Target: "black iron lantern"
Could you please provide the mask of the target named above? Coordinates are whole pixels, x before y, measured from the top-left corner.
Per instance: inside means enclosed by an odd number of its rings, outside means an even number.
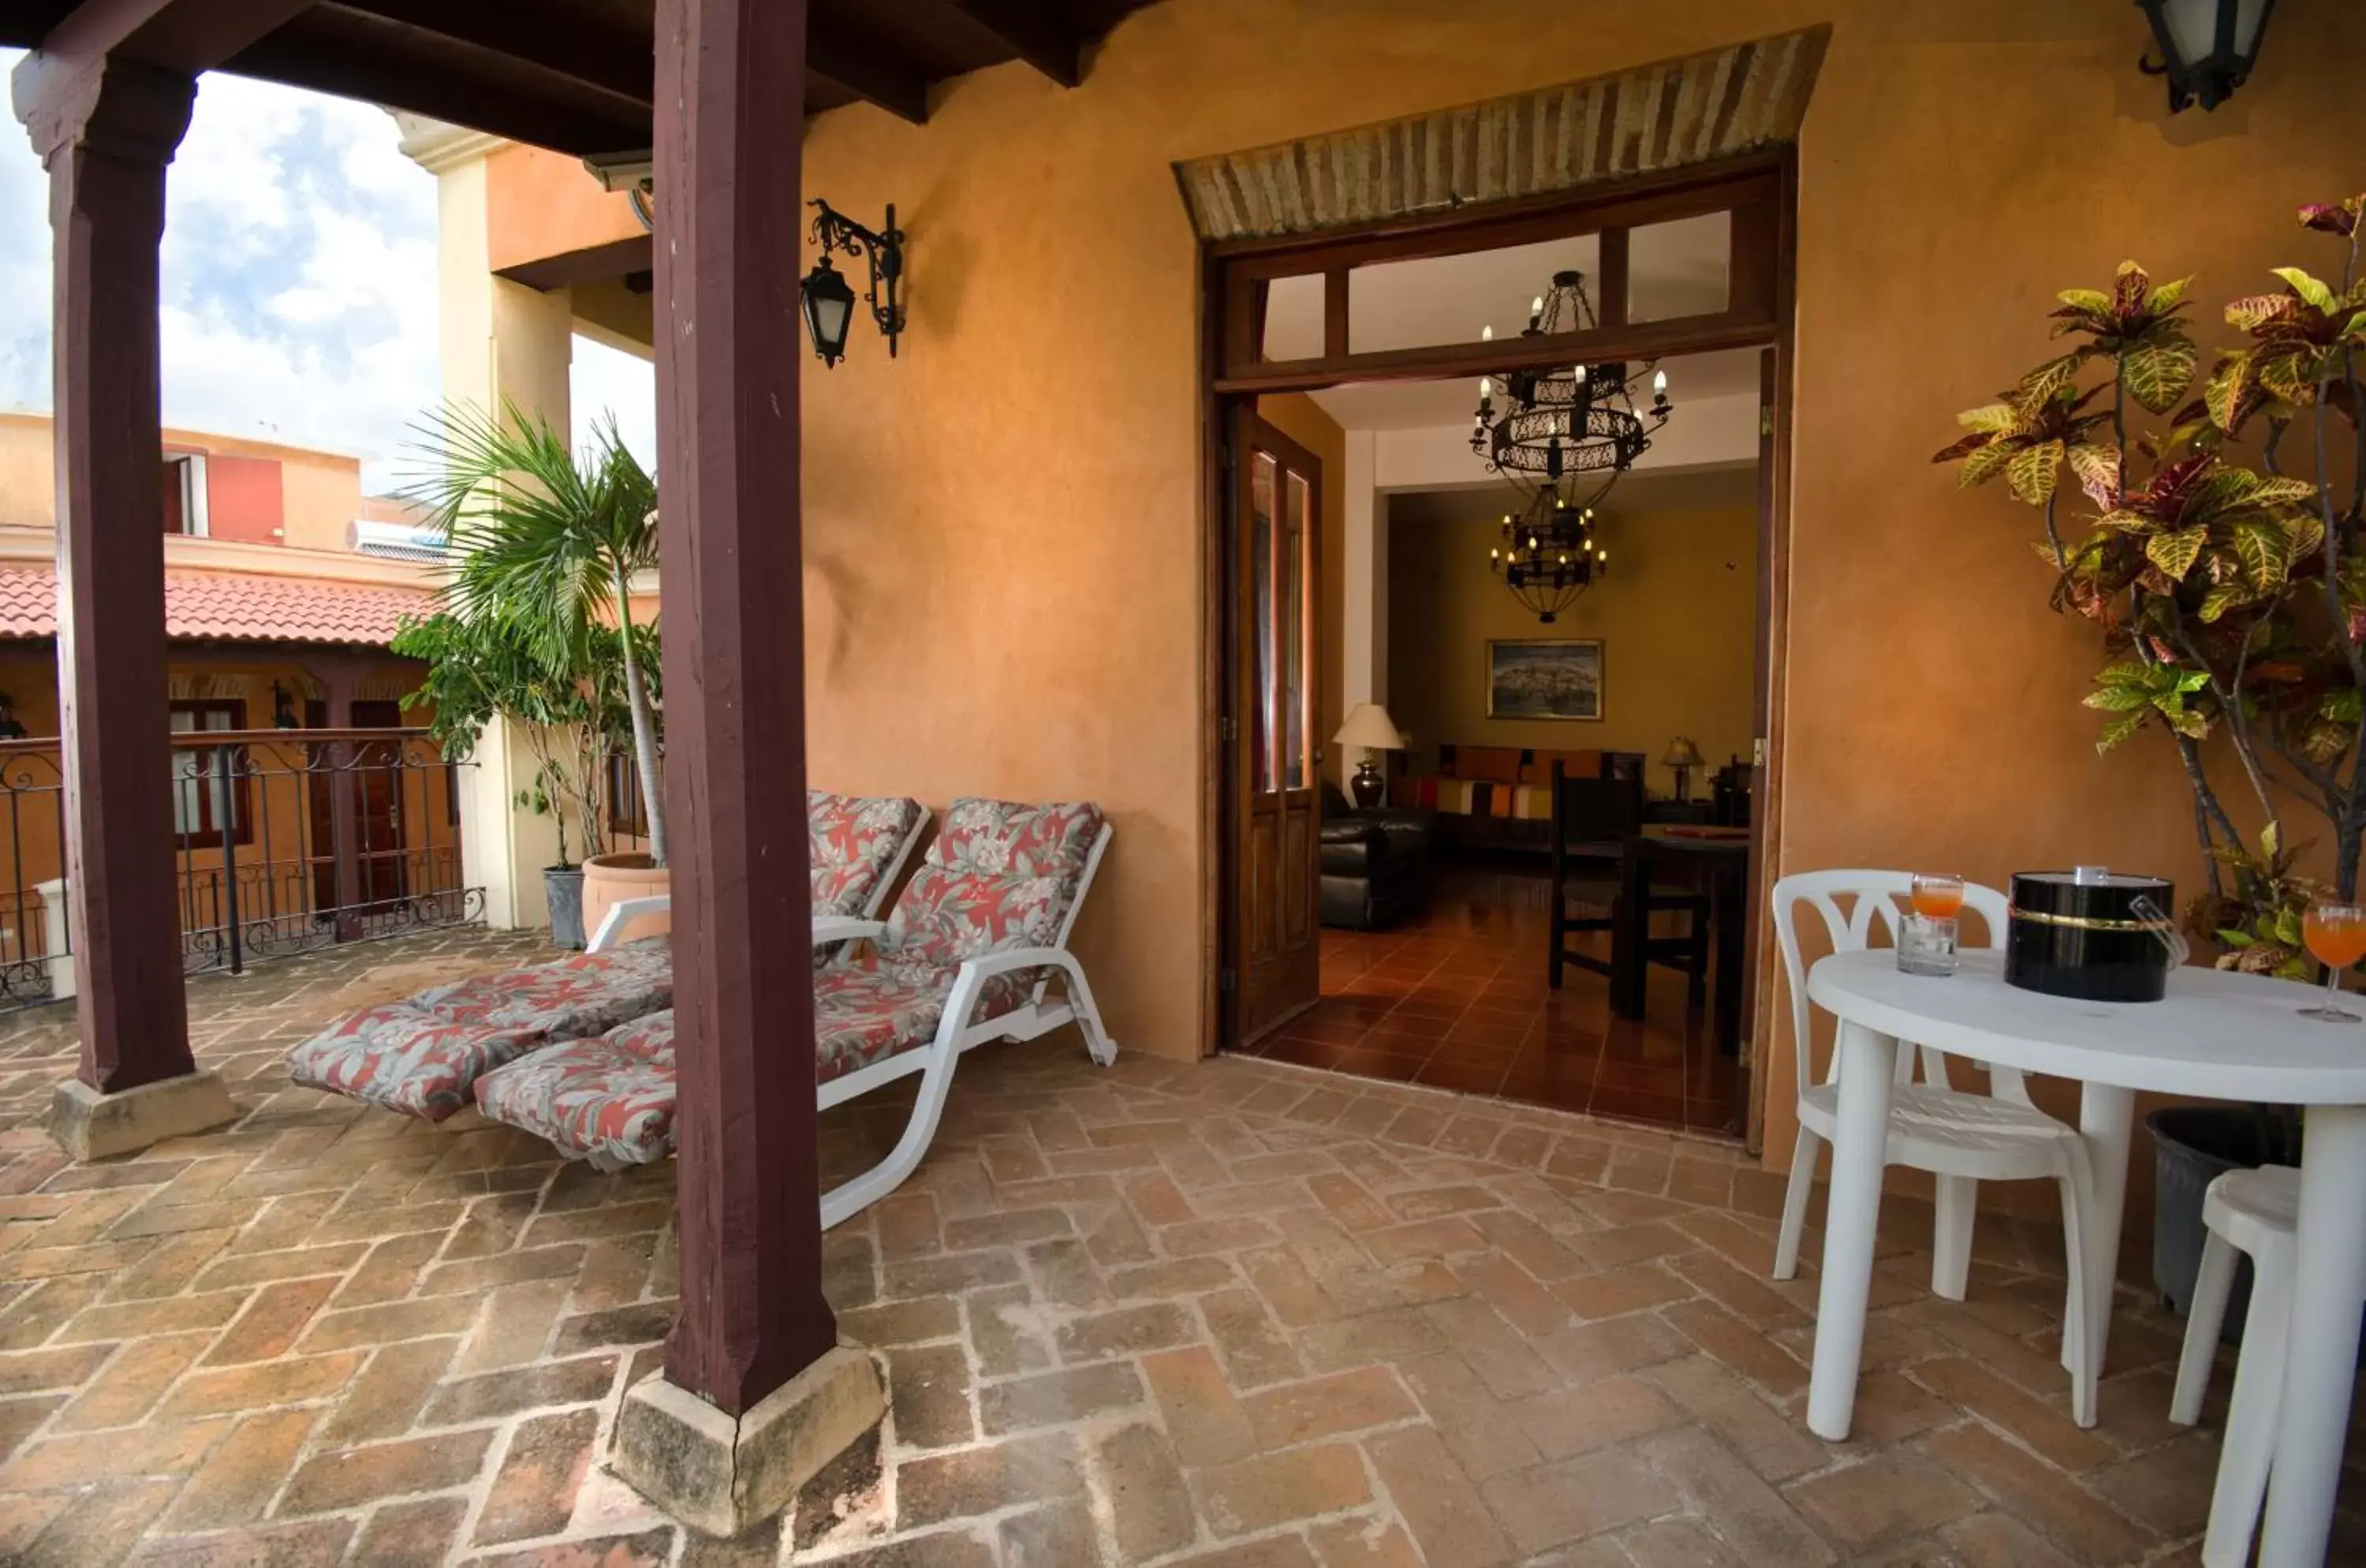
[[[874,231],[838,213],[820,198],[808,204],[818,210],[811,230],[822,254],[801,286],[801,307],[810,339],[827,367],[833,367],[846,354],[856,297],[847,279],[837,271],[830,258],[834,251],[865,258],[868,265],[867,303],[875,324],[887,339],[891,357],[895,357],[906,314],[898,298],[904,233],[896,227],[894,206],[887,207],[884,230]]]
[[[2147,73],[2166,76],[2172,114],[2196,103],[2206,111],[2214,110],[2245,82],[2254,63],[2274,0],[2136,0],[2148,19],[2159,47],[2160,61],[2142,60],[2139,67]]]
[[[825,254],[806,276],[801,289],[802,308],[808,334],[817,354],[832,367],[845,355],[856,298],[851,286]]]

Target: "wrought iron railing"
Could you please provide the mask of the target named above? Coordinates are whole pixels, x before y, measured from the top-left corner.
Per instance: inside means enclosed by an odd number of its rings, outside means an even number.
[[[421,729],[271,730],[180,733],[173,736],[174,855],[185,971],[242,971],[249,964],[288,953],[481,919],[483,889],[465,885],[457,798],[468,763],[448,761]],[[53,739],[0,742],[0,1010],[71,996],[76,974],[66,908],[66,800],[58,744]]]

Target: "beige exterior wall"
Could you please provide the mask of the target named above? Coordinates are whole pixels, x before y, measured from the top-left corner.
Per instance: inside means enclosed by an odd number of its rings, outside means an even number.
[[[487,199],[488,154],[503,151],[497,143],[430,125],[408,130],[404,147],[438,178],[440,346],[444,399],[491,410],[512,403],[569,427],[571,312],[566,290],[544,294],[493,276]],[[485,887],[487,921],[497,928],[541,926],[549,922],[541,869],[558,861],[557,824],[515,807],[516,796],[531,779],[534,764],[524,736],[505,723],[480,737],[472,755],[479,765],[461,780],[461,818],[468,883]]]

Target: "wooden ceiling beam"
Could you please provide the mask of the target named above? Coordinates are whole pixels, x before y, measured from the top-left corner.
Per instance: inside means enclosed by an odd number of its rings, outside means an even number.
[[[85,0],[58,20],[39,42],[39,52],[58,62],[93,62],[115,53],[172,72],[193,75],[220,64],[310,7],[312,0]]]
[[[583,156],[648,147],[653,138],[649,111],[625,105],[622,96],[576,85],[573,93],[552,93],[548,85],[572,81],[513,59],[485,54],[456,60],[448,57],[455,44],[363,12],[319,5],[225,63],[227,70],[422,114],[511,140]]]
[[[646,109],[654,103],[654,57],[648,36],[629,37],[583,26],[580,19],[552,16],[541,7],[521,7],[507,0],[328,0],[321,10],[359,14],[510,57],[568,78]]]
[[[916,125],[925,123],[929,116],[928,84],[919,74],[896,65],[819,26],[811,26],[806,39],[806,70],[849,93]]]
[[[1012,49],[1018,57],[1062,85],[1075,87],[1081,82],[1083,38],[1042,0],[949,0],[955,8]]]

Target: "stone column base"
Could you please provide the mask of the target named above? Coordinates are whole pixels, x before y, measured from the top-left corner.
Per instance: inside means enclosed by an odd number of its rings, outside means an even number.
[[[50,1126],[51,1136],[77,1163],[134,1152],[169,1138],[203,1132],[235,1121],[241,1113],[217,1072],[199,1070],[109,1095],[74,1077],[58,1085],[54,1092]]]
[[[632,1387],[625,1396],[614,1430],[614,1472],[679,1521],[708,1536],[731,1539],[784,1510],[816,1474],[877,1428],[886,1410],[886,1387],[877,1359],[869,1350],[840,1345],[736,1419],[656,1372]]]

